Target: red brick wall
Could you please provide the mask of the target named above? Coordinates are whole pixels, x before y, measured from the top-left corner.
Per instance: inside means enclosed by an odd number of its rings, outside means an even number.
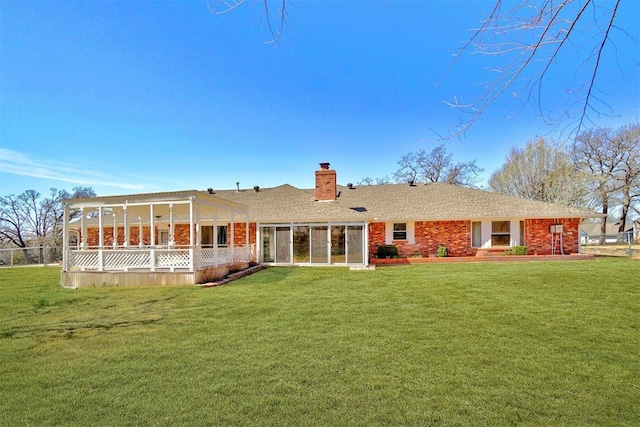
[[[189,245],[190,241],[189,228],[189,224],[174,224],[175,230],[174,239],[175,245]],[[245,231],[246,227],[246,223],[234,223],[234,241],[237,246],[245,245],[246,237]],[[88,243],[89,246],[99,246],[99,232],[97,227],[91,227],[87,229]],[[104,241],[104,246],[113,246],[113,227],[103,227]],[[136,226],[130,226],[130,246],[139,245],[139,228]],[[249,234],[250,244],[256,244],[256,223],[249,223]],[[149,226],[143,226],[143,245],[150,245],[151,243]],[[121,247],[124,243],[124,227],[118,227],[117,245]],[[227,242],[231,244],[231,229],[230,224],[227,227]],[[159,242],[159,237],[157,226],[155,232],[156,233],[155,240],[157,245]]]
[[[369,256],[372,257],[377,253],[377,246],[385,244],[385,222],[373,222],[368,224],[368,235],[369,243],[368,241]]]
[[[471,221],[419,221],[415,222],[415,237],[416,243],[421,245],[419,254],[425,257],[437,254],[438,247],[443,246],[447,247],[449,256],[468,256],[475,255],[476,249],[471,249]]]
[[[410,244],[406,241],[395,241],[391,243],[397,246],[401,257],[420,255],[424,257],[428,257],[437,254],[437,250],[440,245],[446,246],[450,256],[474,256],[478,249],[471,247],[471,221],[415,221],[415,244]],[[526,244],[529,254],[547,255],[552,253],[550,226],[554,224],[563,224],[563,250],[565,254],[578,253],[579,227],[580,220],[576,218],[555,220],[543,219],[525,220],[525,227]],[[369,252],[371,256],[376,254],[378,245],[385,245],[385,225],[382,221],[369,224]]]
[[[529,254],[547,255],[552,253],[552,238],[550,230],[550,225],[559,224],[563,225],[563,231],[562,235],[563,243],[563,250],[565,254],[578,253],[579,249],[578,240],[579,242],[579,227],[580,219],[574,218],[556,220],[546,219],[525,220],[525,228],[526,244]],[[555,254],[560,253],[559,248]]]
[[[246,222],[241,223],[234,223],[234,244],[236,245],[243,246],[246,241]],[[249,224],[249,244],[256,244],[256,224],[257,223],[253,222]],[[231,234],[230,225],[228,228],[228,233]],[[229,245],[231,241],[229,237],[228,241]]]
[[[86,229],[88,238],[87,242],[89,246],[99,246],[99,232],[97,227],[90,227]],[[103,238],[104,246],[113,246],[113,226],[109,227],[103,227]],[[139,227],[130,226],[130,246],[139,245]],[[117,239],[116,246],[123,246],[125,240],[124,231],[124,227],[117,227]],[[150,234],[150,226],[143,226],[143,245],[150,245],[151,241]],[[158,240],[158,234],[156,228],[156,243]]]
[[[415,244],[410,244],[406,241],[392,241],[392,244],[397,246],[400,257],[414,256],[419,255],[423,257],[427,257],[437,254],[438,247],[442,245],[446,246],[450,256],[470,256],[476,254],[476,249],[470,247],[470,221],[416,221],[414,225],[415,237]],[[371,256],[377,254],[377,246],[385,244],[385,223],[381,222],[378,222],[369,224],[369,252]]]

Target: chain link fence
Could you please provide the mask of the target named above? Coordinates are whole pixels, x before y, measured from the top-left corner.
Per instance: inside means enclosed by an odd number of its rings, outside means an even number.
[[[607,235],[608,236],[596,235],[583,237],[581,252],[586,254],[590,254],[600,256],[627,256],[631,258],[640,259],[640,243],[635,239],[637,237],[631,230],[630,232]]]
[[[56,246],[48,246],[45,246],[18,248],[0,248],[0,267],[10,267],[19,266],[38,265],[59,264],[62,259],[62,252],[60,248]]]

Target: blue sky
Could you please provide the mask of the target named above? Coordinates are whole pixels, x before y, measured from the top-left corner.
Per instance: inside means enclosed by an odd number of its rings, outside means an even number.
[[[444,104],[455,96],[469,99],[481,92],[480,82],[487,79],[485,69],[494,65],[485,55],[464,56],[438,85],[457,50],[491,8],[494,1],[289,1],[286,29],[277,43],[266,43],[270,39],[261,2],[248,0],[231,13],[216,15],[209,10],[218,0],[157,2],[145,1],[38,2],[0,0],[0,195],[17,194],[31,188],[46,194],[51,187],[70,190],[74,186],[91,186],[100,195],[193,189],[220,188],[270,186],[285,183],[310,188],[319,162],[331,162],[341,184],[393,173],[401,155],[440,144],[436,132],[444,134],[458,122],[461,113]],[[502,165],[508,150],[540,135],[562,138],[567,134],[545,125],[534,108],[523,106],[524,94],[515,90],[494,104],[464,136],[445,143],[458,162],[476,160],[487,176]],[[617,23],[628,35],[616,30],[602,63],[597,95],[611,110],[611,117],[592,115],[599,126],[615,127],[640,121],[640,1],[622,0]],[[550,79],[545,87],[563,94],[562,79]],[[565,71],[566,63],[557,63],[553,72],[574,79],[581,77]],[[558,103],[549,105],[562,111],[567,99],[558,95]]]

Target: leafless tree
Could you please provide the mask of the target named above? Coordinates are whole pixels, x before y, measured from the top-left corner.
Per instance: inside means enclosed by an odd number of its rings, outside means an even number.
[[[577,136],[587,123],[593,124],[592,115],[611,114],[610,108],[597,93],[598,73],[604,54],[616,54],[606,49],[615,47],[612,41],[612,32],[628,35],[615,25],[620,0],[521,0],[515,7],[507,8],[502,0],[496,0],[491,12],[457,53],[452,66],[464,55],[478,54],[497,59],[497,64],[489,71],[494,71],[496,77],[482,84],[483,88],[480,95],[468,101],[455,97],[448,105],[459,109],[465,114],[457,128],[451,131],[449,137],[463,135],[497,99],[507,95],[522,97],[536,108],[541,118],[552,124],[557,124],[568,121],[576,125],[573,130]],[[563,84],[568,85],[562,91],[566,97],[564,107],[558,111],[548,110],[546,100],[557,98],[562,94],[548,82],[564,76],[566,80]],[[571,72],[561,71],[556,74],[556,66],[566,70],[569,65]]]
[[[621,211],[619,233],[624,233],[628,216],[633,204],[640,198],[640,125],[633,125],[624,127],[618,130],[614,137],[613,143],[620,154],[620,163],[615,176],[619,186],[618,194],[621,205]]]
[[[548,141],[543,138],[538,138],[537,140],[528,142],[524,148],[512,148],[502,168],[492,174],[489,180],[488,185],[490,190],[496,192],[533,200],[557,203],[578,207],[584,207],[585,203],[586,189],[583,176],[572,164],[570,155],[554,141]]]
[[[96,197],[93,189],[85,187],[76,187],[71,194],[65,190],[52,189],[48,197],[44,197],[38,192],[34,190],[28,190],[18,195],[11,195],[0,197],[0,241],[2,245],[9,244],[16,247],[25,248],[29,245],[53,244],[58,243],[61,236],[64,216],[63,200],[78,197]],[[80,212],[71,212],[71,219],[78,216]]]
[[[586,176],[586,180],[591,196],[591,205],[600,209],[601,213],[605,215],[601,223],[601,243],[604,243],[604,237],[606,233],[606,226],[610,208],[615,205],[615,196],[620,189],[620,183],[618,179],[625,154],[619,150],[620,146],[613,130],[608,128],[602,128],[582,132],[576,139],[573,146],[573,162]]]
[[[389,184],[393,183],[393,181],[388,175],[386,176],[374,178],[370,177],[365,177],[360,180],[357,184],[360,185],[376,185]]]
[[[439,145],[429,152],[421,150],[415,153],[409,153],[401,157],[398,162],[399,169],[392,175],[396,182],[417,182],[432,183],[443,182],[451,184],[471,187],[475,187],[478,181],[478,177],[482,169],[477,166],[475,160],[470,162],[454,162],[453,158],[453,154],[449,153],[444,145]]]
[[[479,175],[483,170],[476,165],[476,161],[466,162],[454,162],[453,154],[449,153],[444,145],[439,145],[429,152],[422,150],[415,153],[409,153],[402,156],[398,161],[399,168],[393,173],[392,177],[386,176],[378,178],[365,177],[357,184],[364,185],[384,184],[393,183],[435,183],[440,182],[469,187],[475,187],[479,179]]]

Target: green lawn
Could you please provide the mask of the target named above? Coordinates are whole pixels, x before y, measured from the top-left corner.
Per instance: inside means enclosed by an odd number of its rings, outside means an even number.
[[[363,425],[640,425],[640,262],[626,259],[599,259],[592,261],[443,264],[379,268],[374,271],[351,271],[341,268],[271,268],[218,288],[174,287],[61,289],[58,268],[0,268],[0,425]]]

